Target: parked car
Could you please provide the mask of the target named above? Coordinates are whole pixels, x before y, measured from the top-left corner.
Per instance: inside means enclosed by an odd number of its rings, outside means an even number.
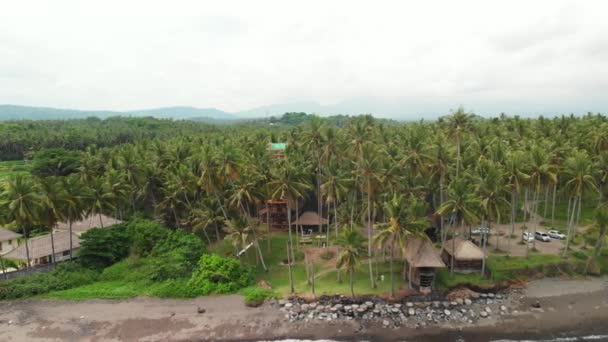
[[[472,235],[479,235],[483,234],[488,235],[490,234],[490,229],[486,227],[478,227],[480,228],[473,229],[471,232]]]
[[[534,241],[534,236],[530,233],[526,231],[522,233],[522,241],[526,242],[530,242]]]
[[[565,235],[556,230],[551,230],[546,233],[552,238],[555,239],[557,239],[563,240],[567,237]]]
[[[537,231],[536,233],[535,231],[535,239],[541,241],[546,242],[550,242],[550,237],[547,233],[543,232],[541,232]]]

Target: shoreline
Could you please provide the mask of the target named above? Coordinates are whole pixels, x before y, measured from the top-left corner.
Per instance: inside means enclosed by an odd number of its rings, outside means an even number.
[[[285,312],[267,303],[257,308],[246,307],[241,296],[235,295],[203,297],[192,299],[159,299],[143,297],[125,300],[87,300],[78,302],[46,299],[31,299],[3,302],[0,308],[0,340],[12,341],[81,340],[111,341],[132,340],[159,341],[270,341],[279,339],[398,341],[478,341],[538,339],[550,340],[558,337],[608,334],[608,278],[595,278],[590,280],[573,280],[545,279],[531,282],[519,299],[519,307],[508,315],[500,315],[471,324],[466,324],[450,321],[426,327],[414,328],[404,326],[387,328],[377,321],[344,320],[326,321],[299,321],[291,322],[285,318]],[[534,309],[530,306],[538,301],[541,309]],[[198,307],[206,309],[204,313],[197,313]]]

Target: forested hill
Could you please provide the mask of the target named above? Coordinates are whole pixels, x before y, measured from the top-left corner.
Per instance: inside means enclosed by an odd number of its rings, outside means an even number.
[[[103,120],[93,117],[86,119],[62,120],[27,120],[0,122],[0,160],[16,160],[31,157],[32,152],[47,148],[63,148],[71,150],[83,150],[88,146],[94,144],[100,147],[105,147],[134,142],[146,139],[165,139],[182,136],[195,136],[219,130],[218,126],[188,121],[179,121],[167,119],[114,117]]]
[[[151,116],[161,118],[186,119],[192,119],[198,121],[232,120],[237,118],[232,114],[213,108],[175,107],[169,107],[152,109],[128,111],[86,110],[61,109],[45,107],[37,107],[10,105],[0,105],[0,121],[19,120],[57,120],[84,119],[90,117],[95,117],[103,119],[114,116],[144,117]]]

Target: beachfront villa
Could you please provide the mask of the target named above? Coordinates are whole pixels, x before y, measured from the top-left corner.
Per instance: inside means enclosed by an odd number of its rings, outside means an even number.
[[[441,268],[445,268],[446,266],[435,249],[432,244],[428,239],[413,238],[406,241],[405,258],[408,269],[408,278],[413,287],[418,289],[418,291],[424,294],[430,293],[434,285],[436,269]]]
[[[461,237],[456,237],[456,238],[446,241],[441,256],[446,265],[451,265],[453,259],[455,271],[463,273],[477,272],[481,270],[484,256],[482,249],[469,240],[464,239]]]
[[[18,246],[18,240],[22,235],[14,232],[8,229],[0,227],[0,256],[7,253],[14,249]]]
[[[70,256],[70,232],[59,231],[53,234],[53,238],[51,241],[51,234],[34,237],[27,240],[27,244],[29,248],[29,258],[32,266],[48,264],[53,261],[58,262],[68,260]],[[3,256],[8,259],[18,260],[27,263],[27,252],[25,246],[25,242],[19,246]],[[72,243],[74,255],[80,246],[80,237],[76,234],[72,232]],[[55,254],[53,254],[52,240],[53,240]]]

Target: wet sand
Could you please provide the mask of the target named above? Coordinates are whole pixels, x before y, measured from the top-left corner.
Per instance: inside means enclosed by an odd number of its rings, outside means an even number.
[[[568,280],[548,279],[532,282],[520,299],[521,304],[516,313],[506,316],[498,316],[470,325],[452,323],[420,329],[403,328],[393,329],[383,328],[379,322],[338,321],[326,322],[288,322],[281,311],[266,304],[258,308],[244,307],[242,297],[237,295],[205,297],[187,300],[140,298],[125,300],[89,300],[77,302],[54,300],[24,300],[0,302],[0,341],[217,341],[221,340],[248,341],[271,340],[288,338],[385,341],[455,341],[461,338],[467,341],[488,341],[500,339],[548,339],[569,335],[584,335],[608,333],[608,279],[595,279],[589,280]],[[541,309],[531,309],[530,304],[540,301]],[[198,307],[206,309],[201,315],[197,311]]]

